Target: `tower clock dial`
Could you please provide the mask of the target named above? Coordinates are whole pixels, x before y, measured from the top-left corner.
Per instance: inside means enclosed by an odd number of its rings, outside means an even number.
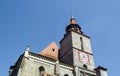
[[[79,51],[78,56],[79,54],[79,61],[85,64],[89,64],[89,58],[88,54],[87,54],[84,52]]]

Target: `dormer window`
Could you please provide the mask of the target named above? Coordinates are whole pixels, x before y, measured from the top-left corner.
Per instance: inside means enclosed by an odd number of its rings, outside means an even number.
[[[53,47],[52,49],[53,53],[55,50]]]

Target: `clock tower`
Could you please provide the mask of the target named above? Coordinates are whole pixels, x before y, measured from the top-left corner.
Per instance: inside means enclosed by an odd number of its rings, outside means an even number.
[[[73,65],[82,70],[79,70],[82,72],[87,71],[85,72],[90,72],[94,74],[95,74],[94,71],[95,68],[93,55],[92,52],[90,41],[90,37],[86,35],[81,31],[81,27],[77,24],[74,17],[72,16],[70,20],[70,24],[66,27],[66,33],[65,33],[63,38],[60,42],[60,61],[64,62],[65,63]]]
[[[11,66],[9,72],[9,76],[108,76],[107,73],[107,69],[103,67],[99,66],[96,68],[95,69],[94,60],[90,43],[90,38],[81,31],[81,27],[77,24],[74,17],[72,16],[70,20],[70,24],[66,27],[66,31],[64,35],[64,36],[60,42],[60,48],[58,48],[54,41],[47,47],[39,53],[35,53],[31,51],[30,52],[30,47],[27,47],[27,48],[23,54],[21,54],[21,55],[15,64]]]

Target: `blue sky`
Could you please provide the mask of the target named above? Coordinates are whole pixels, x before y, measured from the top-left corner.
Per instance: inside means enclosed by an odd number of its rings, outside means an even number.
[[[120,50],[120,39],[120,28],[120,5],[120,1],[118,0],[0,0],[0,53],[0,68],[1,66],[0,72],[0,76],[6,76],[8,75],[9,67],[15,63],[20,55],[24,52],[27,45],[30,44],[31,48],[31,51],[37,53],[44,48],[53,41],[55,41],[58,45],[59,47],[59,42],[62,38],[65,32],[65,27],[69,24],[69,20],[71,15],[70,12],[73,12],[77,22],[82,28],[82,31],[87,35],[91,37],[91,43],[95,61],[96,66],[100,65],[105,67],[108,68],[108,75],[111,76],[119,76],[119,69],[120,59],[119,61],[120,55],[119,56]]]

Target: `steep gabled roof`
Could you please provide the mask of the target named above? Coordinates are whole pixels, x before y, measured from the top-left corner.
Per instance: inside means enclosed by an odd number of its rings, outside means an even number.
[[[58,47],[55,42],[52,42],[52,43],[39,53],[41,55],[52,58],[58,60]]]

